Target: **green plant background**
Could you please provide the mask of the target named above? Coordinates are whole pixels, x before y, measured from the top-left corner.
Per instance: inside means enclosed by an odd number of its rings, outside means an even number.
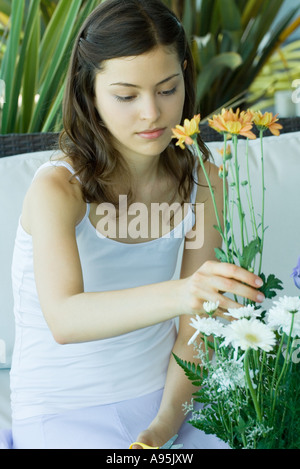
[[[5,101],[2,111],[1,134],[58,131],[62,129],[61,105],[69,56],[75,36],[84,19],[102,0],[0,0],[0,79],[4,81],[6,86]],[[295,8],[283,17],[280,22],[274,22],[285,0],[164,0],[167,5],[173,9],[183,22],[191,44],[197,70],[197,101],[203,119],[224,106],[249,106],[251,97],[250,88],[280,43],[293,29],[286,31],[300,8],[300,0],[295,0]],[[251,96],[258,98],[257,92]]]

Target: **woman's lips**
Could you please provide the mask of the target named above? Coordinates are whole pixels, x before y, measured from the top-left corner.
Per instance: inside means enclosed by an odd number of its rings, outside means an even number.
[[[166,129],[164,128],[160,129],[158,129],[142,131],[143,132],[138,133],[139,136],[143,138],[151,140],[152,139],[156,139],[163,135]]]

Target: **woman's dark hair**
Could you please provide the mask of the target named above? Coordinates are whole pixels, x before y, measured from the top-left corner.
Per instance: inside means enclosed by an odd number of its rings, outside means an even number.
[[[127,181],[129,201],[134,197],[131,188],[131,180],[129,170],[123,158],[113,146],[111,135],[104,125],[94,104],[95,92],[95,76],[101,69],[102,62],[111,59],[139,55],[150,51],[158,46],[170,46],[174,48],[182,65],[187,62],[184,70],[185,92],[185,99],[182,118],[192,118],[196,112],[195,105],[195,82],[193,61],[189,45],[183,27],[173,12],[166,7],[160,0],[106,0],[97,7],[85,21],[75,42],[69,68],[63,106],[64,129],[60,137],[60,147],[64,154],[71,159],[75,170],[81,181],[84,200],[88,202],[109,202],[118,205],[118,194],[114,193],[113,183],[116,175],[121,176],[123,181]],[[194,155],[188,150],[178,149],[173,140],[163,153],[160,162],[176,182],[176,193],[180,194],[183,202],[188,201],[193,185],[192,175],[195,164]],[[200,139],[198,140],[206,160],[208,157],[208,150]]]

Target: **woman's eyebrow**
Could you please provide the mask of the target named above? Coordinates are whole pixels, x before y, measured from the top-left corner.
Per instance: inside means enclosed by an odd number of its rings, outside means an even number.
[[[131,87],[140,89],[141,87],[137,85],[123,82],[116,82],[118,83],[113,83],[109,86],[120,86]],[[161,81],[154,86],[157,86],[161,85],[163,84],[171,80],[171,79],[180,75],[179,73],[175,74],[174,74],[167,78]]]

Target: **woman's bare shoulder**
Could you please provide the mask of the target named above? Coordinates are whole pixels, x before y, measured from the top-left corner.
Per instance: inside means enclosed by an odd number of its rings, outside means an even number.
[[[82,196],[81,186],[77,179],[71,178],[72,174],[67,168],[63,166],[50,165],[41,168],[32,182],[28,190],[24,200],[22,212],[22,224],[25,230],[29,233],[31,232],[32,219],[43,215],[43,212],[50,210],[51,212],[62,211],[66,214],[66,220],[72,221],[76,224],[81,220],[84,215],[85,209],[85,205]]]

